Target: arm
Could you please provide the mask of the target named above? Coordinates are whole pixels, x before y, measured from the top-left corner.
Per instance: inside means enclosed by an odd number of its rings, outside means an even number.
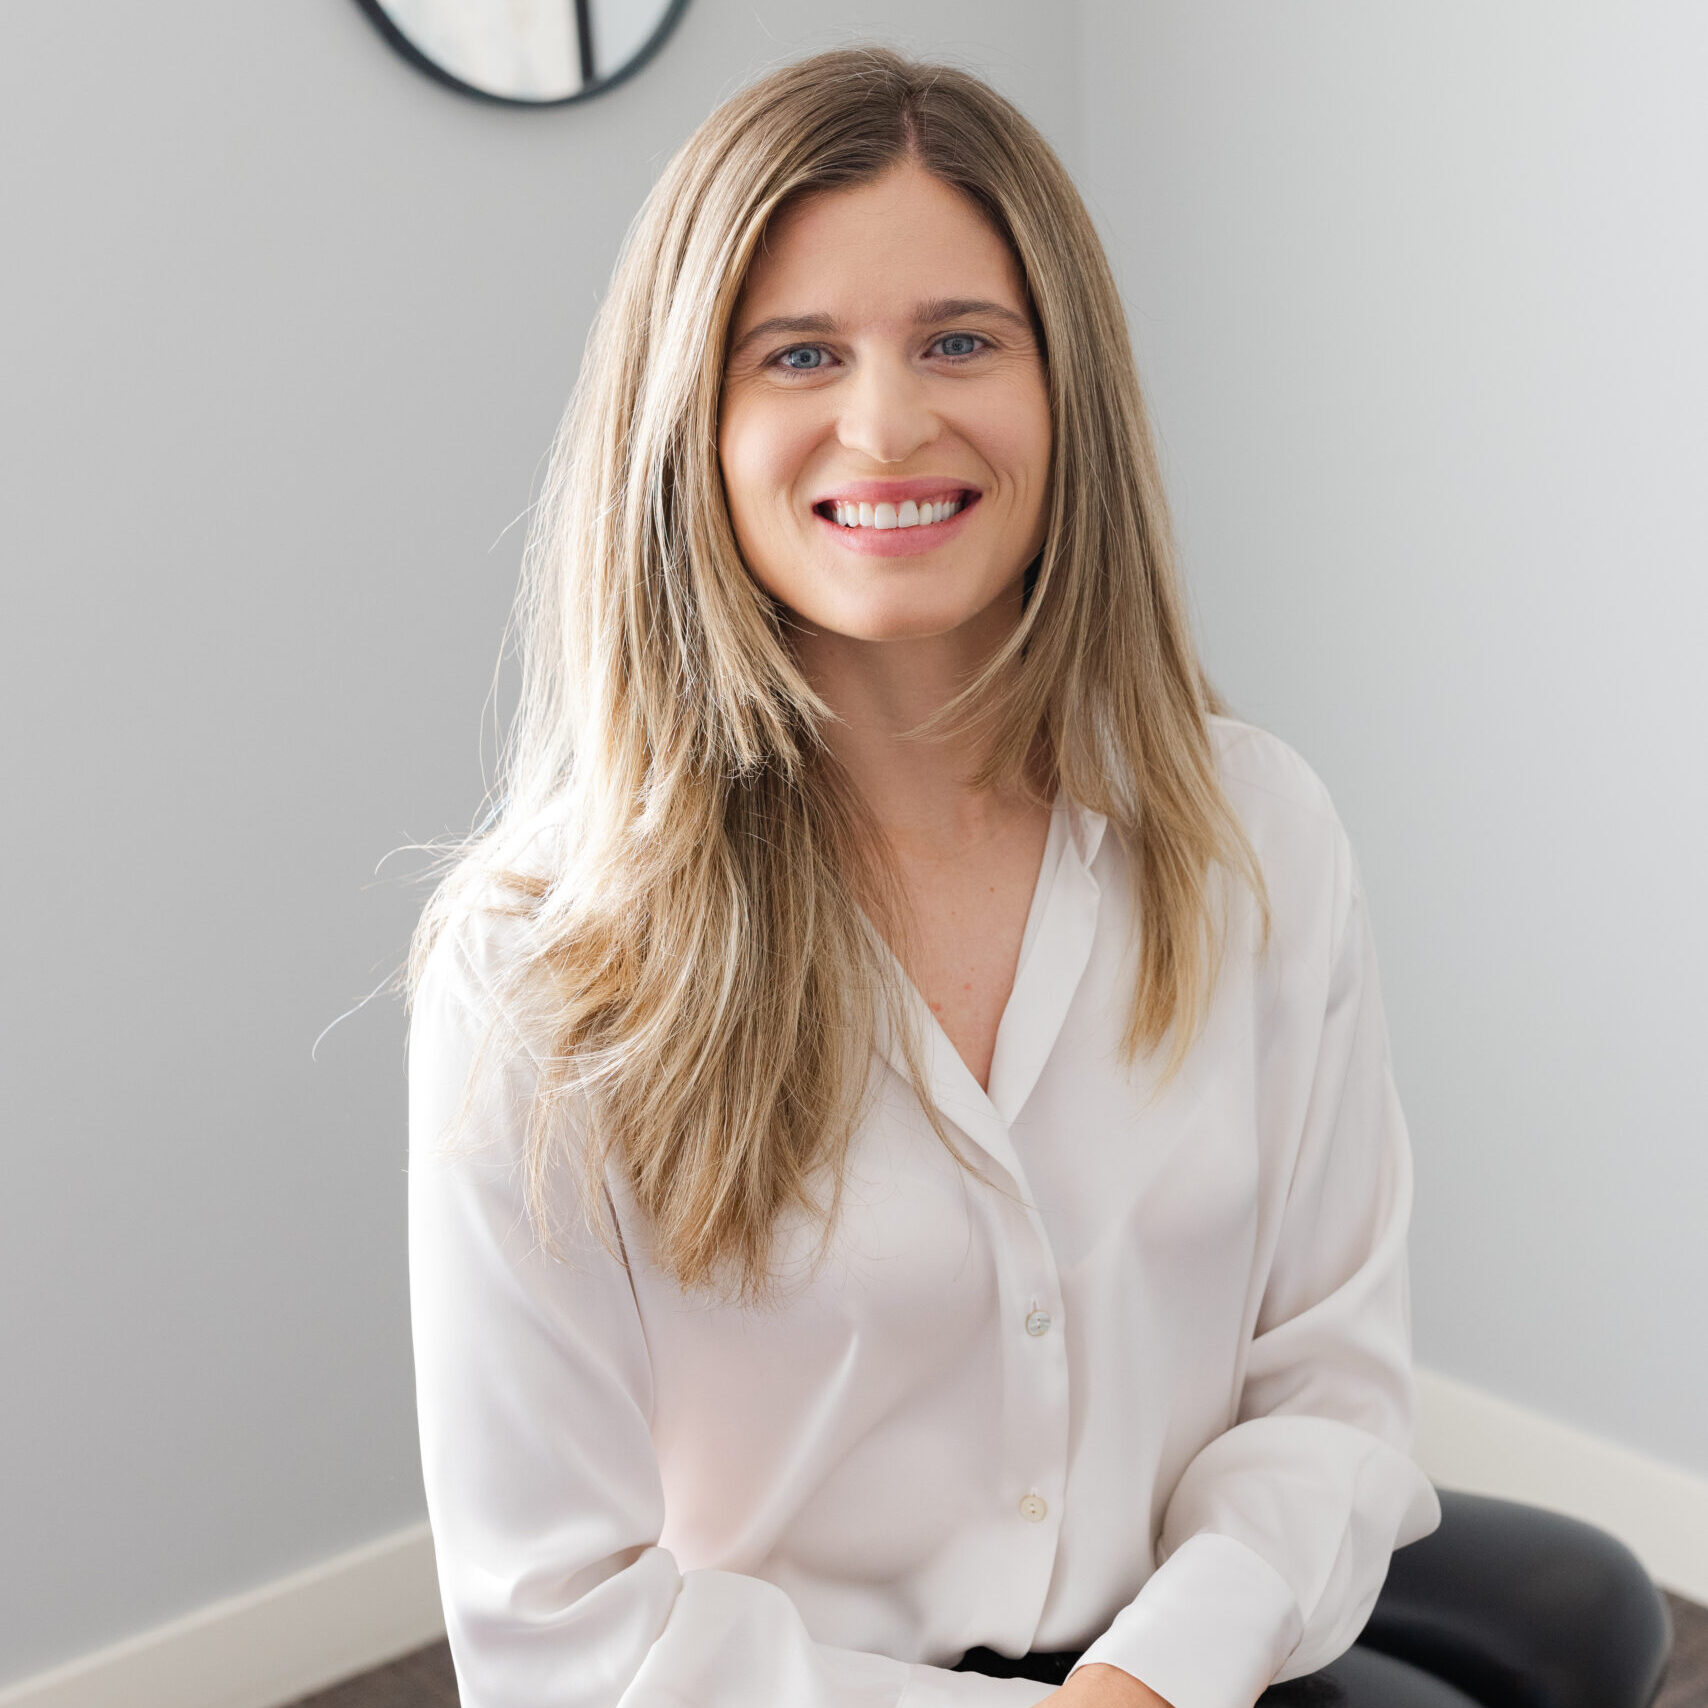
[[[537,1246],[525,1211],[519,1162],[537,1064],[515,1032],[500,1019],[489,1092],[473,1104],[463,1138],[474,1154],[444,1154],[439,1144],[495,1007],[480,969],[481,946],[446,933],[422,978],[410,1031],[410,1283],[423,1472],[449,1637],[464,1708],[965,1708],[1030,1708],[1050,1692],[1037,1683],[958,1673],[817,1642],[784,1592],[758,1577],[711,1569],[684,1570],[660,1543],[665,1500],[649,1432],[651,1368],[629,1276],[579,1221],[571,1180],[553,1193],[568,1261],[555,1261]]]
[[[1115,1665],[1095,1664],[1077,1666],[1063,1686],[1046,1699],[1045,1708],[1174,1708],[1164,1698]]]
[[[1412,1195],[1408,1140],[1392,1080],[1373,944],[1349,849],[1338,830],[1341,897],[1308,1101],[1233,1426],[1205,1446],[1187,1466],[1164,1511],[1157,1572],[1084,1656],[1143,1679],[1177,1708],[1249,1708],[1269,1682],[1313,1672],[1349,1648],[1369,1617],[1393,1550],[1430,1532],[1440,1520],[1436,1493],[1410,1456],[1414,1407],[1404,1244]]]

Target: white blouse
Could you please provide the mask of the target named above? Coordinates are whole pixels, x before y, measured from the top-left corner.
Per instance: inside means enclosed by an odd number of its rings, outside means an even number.
[[[477,911],[436,946],[417,997],[409,1049],[410,1277],[424,1479],[450,1644],[465,1708],[1021,1708],[1050,1694],[1045,1684],[948,1671],[967,1649],[1069,1650],[1124,1669],[1180,1708],[1249,1708],[1270,1681],[1311,1672],[1347,1649],[1367,1619],[1393,1551],[1439,1523],[1436,1494],[1410,1456],[1414,1404],[1405,1244],[1412,1181],[1363,896],[1348,842],[1320,780],[1288,746],[1247,724],[1211,722],[1225,788],[1260,854],[1274,911],[1272,952],[1260,961],[1250,903],[1238,914],[1207,1026],[1175,1081],[1156,1097],[1153,1065],[1123,1071],[1117,1050],[1131,986],[1134,895],[1121,849],[1100,816],[1058,799],[985,1093],[917,995],[933,1094],[981,1174],[970,1179],[929,1130],[886,1034],[830,1260],[809,1271],[810,1229],[786,1230],[789,1292],[770,1312],[686,1298],[652,1262],[634,1204],[610,1186],[630,1271],[583,1231],[568,1262],[547,1259],[530,1234],[517,1164],[540,1050],[504,1025],[499,1088],[474,1108],[475,1157],[436,1154],[490,1015],[509,922]]]

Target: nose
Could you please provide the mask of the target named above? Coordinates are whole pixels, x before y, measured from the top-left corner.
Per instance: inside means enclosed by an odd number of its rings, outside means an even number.
[[[902,463],[937,437],[941,423],[930,406],[925,383],[904,360],[878,359],[863,363],[848,385],[839,388],[840,410],[837,425],[839,443],[877,463]]]

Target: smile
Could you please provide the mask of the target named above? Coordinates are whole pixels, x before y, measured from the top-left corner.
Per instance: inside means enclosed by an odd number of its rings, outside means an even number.
[[[814,516],[826,529],[829,542],[838,549],[865,558],[925,558],[956,539],[979,508],[982,495],[977,489],[964,487],[926,488],[924,494],[889,498],[827,497],[812,506]]]
[[[963,509],[968,495],[962,491],[938,500],[917,502],[910,497],[897,504],[828,500],[814,507],[817,513],[844,529],[865,528],[878,530],[903,529],[934,526],[947,521]]]

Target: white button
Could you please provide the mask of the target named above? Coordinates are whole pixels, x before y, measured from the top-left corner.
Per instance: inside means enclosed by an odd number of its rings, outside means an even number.
[[[1047,1516],[1048,1510],[1047,1504],[1041,1496],[1030,1492],[1019,1501],[1019,1513],[1030,1522],[1040,1522]]]
[[[1047,1333],[1052,1325],[1052,1319],[1046,1311],[1034,1310],[1026,1318],[1025,1327],[1028,1334],[1035,1337],[1041,1336]]]

